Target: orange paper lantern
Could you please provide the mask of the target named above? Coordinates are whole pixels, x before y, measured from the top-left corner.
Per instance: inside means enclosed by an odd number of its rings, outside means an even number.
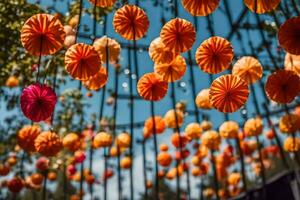
[[[31,125],[33,126],[24,126],[18,133],[17,137],[18,145],[23,149],[28,152],[33,152],[36,150],[34,144],[36,137],[40,134],[41,130],[39,126],[35,125]]]
[[[286,53],[284,64],[286,70],[291,70],[295,72],[299,77],[300,74],[300,55],[295,55],[288,53]]]
[[[249,92],[248,86],[246,82],[243,81],[243,80],[236,76],[230,75],[223,75],[213,81],[213,82],[210,89],[210,99],[212,103],[213,106],[221,112],[227,113],[236,111],[245,104],[248,98]]]
[[[239,131],[239,127],[238,123],[237,123],[233,121],[227,121],[223,123],[219,128],[219,132],[221,136],[221,137],[226,138],[237,138],[238,136]]]
[[[198,108],[205,109],[212,109],[213,107],[210,100],[209,93],[210,89],[209,88],[207,89],[203,89],[198,93],[196,97],[195,102]]]
[[[280,46],[286,50],[289,53],[296,55],[300,55],[300,40],[298,36],[300,29],[300,16],[291,18],[284,22],[284,24],[280,26],[279,30],[278,31],[278,39]]]
[[[170,63],[174,60],[176,55],[175,54],[172,50],[167,47],[166,46],[162,41],[160,37],[158,37],[151,42],[149,48],[149,55],[155,64],[161,64]]]
[[[168,84],[165,82],[163,80],[158,74],[152,73],[147,73],[142,76],[138,82],[137,87],[138,92],[140,96],[146,100],[151,101],[158,101],[162,99],[166,94],[168,89]]]
[[[31,175],[31,180],[33,184],[37,185],[41,185],[42,183],[44,178],[42,174],[38,173],[35,173]]]
[[[210,14],[216,10],[219,5],[220,1],[221,0],[212,0],[208,1],[204,0],[182,0],[182,4],[185,9],[186,10],[191,14],[194,16],[206,16]]]
[[[117,136],[116,141],[117,145],[121,148],[128,148],[130,146],[131,140],[131,135],[130,137],[129,133],[124,132],[122,133],[121,133]]]
[[[6,86],[10,88],[13,88],[18,86],[19,84],[19,79],[15,76],[11,76],[6,80],[5,85]]]
[[[84,82],[83,82],[86,88],[88,88],[90,90],[98,90],[105,86],[108,80],[108,75],[106,69],[104,67],[100,67],[100,68],[99,72],[88,80]]]
[[[89,0],[92,5],[103,8],[109,7],[113,6],[116,1],[117,0]]]
[[[284,142],[284,150],[291,153],[294,152],[298,152],[300,149],[300,138],[288,137],[287,137]]]
[[[185,133],[188,138],[193,139],[199,139],[202,133],[202,128],[200,124],[196,123],[191,123],[187,125],[185,129]]]
[[[64,148],[65,148],[73,152],[74,152],[80,148],[81,144],[79,136],[75,133],[70,133],[68,134],[64,137],[62,143],[63,141],[63,144]]]
[[[173,109],[171,110],[170,110],[165,114],[164,119],[167,126],[167,127],[172,128],[176,128],[177,126],[179,127],[183,124],[184,118],[184,114],[180,110],[176,109],[176,113]]]
[[[230,64],[231,63],[234,56],[233,47],[232,47],[230,42],[223,38],[216,36],[212,37],[211,37],[203,42],[196,51],[195,58],[198,65],[204,72],[211,74],[216,74],[221,72],[229,68]]]
[[[174,82],[182,78],[183,77],[186,70],[186,64],[185,60],[182,56],[178,55],[173,61],[169,63],[159,64],[155,64],[154,69],[155,73],[159,74],[165,82]]]
[[[300,116],[299,116],[295,114],[287,114],[283,116],[282,116],[279,121],[279,128],[282,133],[290,133],[292,134],[297,132],[300,128]]]
[[[253,12],[260,14],[261,14],[272,11],[273,10],[277,7],[281,0],[244,0],[245,5]]]
[[[217,134],[219,133],[213,130],[209,130],[209,131],[204,132],[201,137],[202,144],[208,148],[212,150],[218,150],[221,142],[221,138],[219,134]]]
[[[249,56],[245,56],[241,58],[234,64],[234,65],[232,69],[232,74],[239,77],[249,84],[251,84],[255,82],[261,78],[263,73],[263,69],[261,65],[257,59],[253,57]]]
[[[247,120],[244,125],[244,132],[248,137],[253,136],[257,136],[261,134],[263,130],[263,122],[261,118],[257,117],[256,118],[252,118]]]
[[[107,37],[108,36],[104,36],[100,38],[95,40],[93,44],[93,45],[95,49],[99,54],[101,58],[102,62],[106,63],[107,61],[107,56],[110,63],[117,63],[117,62],[119,59],[121,48],[120,44],[115,40]],[[106,53],[108,50],[108,55],[106,55]]]
[[[142,9],[137,6],[133,5],[125,5],[117,10],[115,13],[113,20],[113,24],[115,31],[119,34],[124,38],[128,40],[137,40],[141,38],[145,35],[148,30],[149,26],[149,22],[148,18],[146,14]]]
[[[298,97],[300,90],[300,80],[299,76],[292,71],[288,70],[277,70],[269,76],[266,82],[265,89],[267,96],[272,100],[278,103],[280,103],[284,104],[292,102],[297,95]]]
[[[83,81],[85,81],[91,78],[97,74],[100,70],[101,64],[101,59],[94,47],[82,43],[78,43],[78,44],[73,45],[66,51],[65,56],[65,68],[68,73],[74,78]]]
[[[162,117],[160,116],[154,116],[155,129],[155,133],[158,134],[159,134],[163,133],[166,127],[166,125]],[[144,126],[152,135],[154,131],[154,129],[153,118],[151,117],[149,118],[145,121]]]
[[[172,156],[167,152],[160,152],[157,156],[157,160],[160,165],[164,167],[168,167],[171,163],[172,161]]]
[[[119,162],[121,162],[120,165],[122,169],[127,169],[131,168],[132,162],[131,158],[129,157],[125,157]]]
[[[105,132],[98,132],[100,133],[96,134],[93,140],[93,147],[97,148],[102,147],[108,147],[112,145],[113,139],[112,135]]]
[[[160,33],[160,37],[165,46],[170,49],[176,53],[182,53],[187,51],[191,49],[196,39],[196,32],[194,26],[188,21],[184,19],[178,18],[171,20],[165,24],[162,28]]]
[[[56,156],[58,153],[62,148],[62,142],[58,135],[55,133],[50,131],[46,131],[39,134],[39,135],[35,140],[35,144],[34,144],[37,151],[38,152],[43,155],[49,157]]]
[[[31,54],[35,56],[46,55],[54,54],[63,47],[64,42],[66,35],[64,31],[64,27],[58,19],[58,18],[52,15],[48,14],[36,14],[28,19],[23,26],[21,30],[21,42],[24,48]]]

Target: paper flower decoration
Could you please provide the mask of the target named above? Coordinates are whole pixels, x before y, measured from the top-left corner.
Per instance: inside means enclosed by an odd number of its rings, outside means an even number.
[[[95,40],[93,44],[93,45],[95,49],[99,54],[102,62],[106,63],[107,61],[107,56],[110,63],[116,63],[119,59],[121,48],[120,44],[115,40],[107,37],[108,36],[104,36],[100,38]],[[106,55],[106,53],[108,50],[108,55]]]
[[[204,0],[182,0],[182,4],[185,9],[186,10],[191,14],[194,16],[206,16],[212,13],[219,6],[220,0],[212,0],[208,1]]]
[[[34,122],[38,122],[47,120],[51,117],[54,111],[56,102],[57,102],[57,97],[54,91],[49,87],[45,85],[37,84],[32,84],[24,89],[20,97],[20,101],[21,109],[23,113],[26,117]]]
[[[168,167],[172,162],[172,156],[167,152],[160,152],[157,156],[157,160],[160,165],[164,167]]]
[[[299,116],[295,114],[287,114],[283,116],[282,116],[279,121],[279,128],[282,133],[287,133],[292,134],[297,132],[300,128],[300,116]]]
[[[267,96],[272,100],[278,103],[280,103],[284,104],[292,102],[297,95],[298,97],[300,90],[300,79],[298,75],[294,72],[289,70],[277,70],[269,76],[266,82],[265,89]]]
[[[295,55],[288,53],[286,53],[284,64],[285,69],[288,70],[294,71],[299,77],[300,74],[300,55]]]
[[[65,68],[68,73],[74,78],[83,81],[85,81],[91,78],[96,75],[99,71],[101,66],[101,59],[94,47],[82,43],[78,43],[78,44],[73,45],[66,51],[65,56]]]
[[[170,63],[174,60],[176,56],[174,52],[170,49],[166,47],[166,46],[162,41],[160,37],[158,37],[151,42],[149,48],[149,55],[155,64],[163,64]]]
[[[246,82],[243,81],[243,80],[236,76],[230,75],[224,75],[214,80],[210,88],[210,99],[214,107],[221,112],[228,113],[237,111],[240,108],[245,104],[248,98],[249,92],[248,86]]]
[[[169,63],[161,64],[156,64],[154,67],[154,72],[160,75],[165,82],[174,82],[182,78],[183,77],[186,70],[186,64],[185,60],[182,56],[178,55],[174,60]]]
[[[239,126],[236,122],[232,121],[227,121],[223,123],[219,128],[219,132],[221,136],[221,137],[226,138],[237,138],[238,136],[239,130]]]
[[[60,21],[55,16],[48,14],[36,14],[28,19],[23,26],[21,30],[21,42],[24,48],[31,54],[35,56],[49,55],[55,53],[63,47],[64,42],[66,35],[64,31],[64,28]]]
[[[165,24],[162,28],[160,33],[160,37],[165,46],[175,52],[176,54],[185,52],[191,49],[196,39],[196,32],[194,26],[188,21],[184,19],[178,18],[171,20]]]
[[[244,133],[249,137],[253,136],[257,136],[261,134],[263,130],[263,122],[261,118],[257,117],[255,118],[248,119],[244,125]]]
[[[273,10],[277,7],[281,0],[244,0],[245,5],[253,12],[260,14],[261,14],[272,11]]]
[[[50,131],[47,131],[43,132],[36,138],[35,143],[35,147],[38,153],[48,157],[56,156],[62,148],[63,146],[62,142],[58,135],[55,133]]]
[[[141,38],[145,35],[148,30],[149,26],[149,22],[148,18],[146,14],[142,9],[137,6],[133,5],[125,5],[117,10],[115,13],[113,20],[113,24],[115,31],[119,34],[124,38],[128,40],[137,40]]]
[[[300,17],[293,17],[284,22],[280,27],[278,31],[278,39],[280,46],[286,50],[287,52],[295,55],[299,55],[300,53],[300,39],[298,35],[300,30]]]
[[[203,89],[198,93],[196,97],[195,102],[198,108],[205,109],[212,109],[213,107],[210,100],[209,93],[210,89],[209,88],[207,89]]]
[[[287,137],[284,142],[284,150],[291,153],[296,152],[298,152],[300,149],[300,138]]]
[[[171,110],[170,110],[165,114],[164,119],[167,126],[167,127],[172,128],[176,128],[178,124],[179,128],[183,123],[184,119],[184,115],[183,112],[177,109],[176,108],[176,113],[173,109]]]
[[[104,8],[113,6],[116,1],[117,0],[89,0],[92,5],[95,5],[96,2],[96,6],[99,7]]]
[[[81,142],[79,137],[78,134],[74,133],[70,133],[68,134],[64,137],[62,141],[63,145],[64,148],[68,149],[68,150],[73,152],[77,151],[80,147],[81,146]]]
[[[199,139],[202,133],[202,128],[200,124],[193,122],[195,123],[191,123],[186,126],[185,130],[185,134],[188,138],[193,139]]]
[[[25,126],[21,129],[19,131],[17,135],[17,137],[18,145],[23,149],[28,152],[33,152],[36,150],[34,144],[34,142],[37,136],[40,134],[41,130],[39,126],[35,125],[30,125],[32,126]]]
[[[239,77],[249,84],[251,84],[255,82],[261,78],[263,73],[263,69],[261,65],[257,59],[253,57],[249,56],[245,56],[241,58],[234,64],[234,65],[232,69],[232,74]]]
[[[203,71],[210,74],[216,74],[221,72],[229,68],[230,64],[231,63],[234,56],[233,48],[232,47],[230,42],[223,38],[216,36],[212,37],[211,37],[203,42],[196,51],[195,58],[198,65],[201,69]]]
[[[151,117],[146,120],[144,124],[144,126],[150,134],[153,134],[154,132],[154,124],[155,122],[155,132],[156,134],[160,134],[163,133],[166,127],[166,125],[162,117],[160,116],[154,116],[154,123],[153,122],[153,118]]]
[[[158,101],[162,99],[166,94],[168,89],[168,84],[165,82],[163,80],[160,76],[154,73],[149,73],[143,75],[138,82],[137,87],[138,92],[140,96],[146,100],[151,101]]]
[[[107,72],[105,68],[101,66],[99,72],[88,80],[83,82],[84,86],[90,90],[98,90],[102,88],[106,84],[108,80],[108,76]]]
[[[209,149],[214,150],[218,150],[221,142],[221,138],[219,134],[217,134],[219,133],[213,130],[209,130],[209,131],[204,132],[201,137],[202,144],[208,148]]]
[[[104,132],[98,132],[100,133],[96,134],[93,140],[93,147],[95,148],[108,147],[112,145],[113,139],[112,135],[108,133]]]

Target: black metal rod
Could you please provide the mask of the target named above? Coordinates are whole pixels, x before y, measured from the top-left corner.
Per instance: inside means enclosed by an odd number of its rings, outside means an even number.
[[[219,193],[218,194],[219,190],[218,176],[217,174],[216,161],[214,155],[214,150],[209,151],[211,152],[211,161],[213,169],[214,177],[214,182],[216,197],[217,200],[220,200]]]
[[[261,143],[259,139],[259,136],[255,136],[256,141],[258,146],[258,149],[259,153],[258,151],[259,160],[261,167],[261,175],[263,187],[263,199],[266,200],[267,198],[266,192],[265,190],[266,182],[266,178],[265,169],[262,156],[262,148]]]
[[[68,196],[68,188],[67,186],[68,182],[66,174],[66,162],[64,162],[63,165],[63,190],[64,188],[63,196],[63,200],[67,200]]]
[[[240,144],[240,140],[239,137],[236,137],[236,145],[238,149],[239,153],[240,161],[242,176],[243,185],[244,191],[246,194],[246,196],[248,191],[247,187],[247,183],[246,178],[247,180],[246,173],[244,159],[244,154]]]
[[[145,194],[145,199],[148,200],[148,194],[147,179],[147,174],[146,167],[147,169],[146,162],[146,140],[147,139],[143,138],[142,142],[142,146],[143,162],[143,168],[144,184],[145,193],[144,196]]]
[[[79,190],[80,200],[84,199],[83,198],[83,188],[84,174],[84,161],[82,161],[80,165],[80,186]]]
[[[156,132],[155,114],[154,102],[152,101],[150,102],[151,106],[151,110],[152,122],[153,124],[152,129],[154,145],[155,161],[155,174],[156,178],[155,183],[155,198],[158,200],[159,200],[159,178],[158,174],[159,172],[157,159],[158,151],[157,137]]]
[[[175,134],[177,132],[180,136],[180,129],[178,124],[178,120],[176,110],[176,102],[175,89],[175,85],[172,81],[171,86],[171,94],[172,104],[174,111],[175,115],[176,127],[174,131]],[[180,200],[181,196],[180,182],[180,178],[178,170],[178,167],[180,163],[177,159],[176,162],[176,188],[177,200]],[[180,150],[180,154],[181,152],[181,147],[182,147],[181,143],[181,139],[179,136]]]
[[[44,173],[44,178],[43,183],[44,181],[43,186],[43,193],[42,191],[43,200],[46,200],[47,198],[47,177],[48,171],[47,169]]]
[[[132,160],[133,158],[133,150],[134,132],[134,105],[133,93],[134,89],[133,76],[132,78],[133,72],[133,68],[131,65],[131,52],[132,51],[128,50],[128,66],[130,71],[129,76],[129,85],[130,99],[129,104],[130,102],[130,110],[129,114],[130,122],[130,131],[131,137],[129,153]],[[130,168],[130,188],[131,200],[135,199],[134,198],[134,193],[133,174],[133,163],[132,166]],[[134,49],[134,62],[136,69],[134,70],[137,70],[137,61],[136,49]],[[134,38],[134,48],[136,45],[135,40]],[[138,73],[137,71],[135,72]],[[138,80],[138,75],[137,78]],[[133,37],[135,38],[135,36]]]
[[[200,121],[199,115],[199,111],[197,106],[195,102],[196,96],[196,89],[195,82],[194,73],[192,65],[191,61],[192,63],[192,55],[190,50],[188,53],[188,57],[189,69],[191,81],[192,89],[193,105],[194,105],[195,115],[196,122],[199,123]]]
[[[254,83],[250,84],[250,88],[253,98],[253,103],[255,107],[256,113],[258,115],[262,114],[260,112],[260,108],[259,107],[257,98],[256,94],[253,84]]]

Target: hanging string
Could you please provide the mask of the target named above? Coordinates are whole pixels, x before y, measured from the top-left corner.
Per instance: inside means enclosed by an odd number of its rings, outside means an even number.
[[[145,194],[144,194],[145,196],[145,200],[148,200],[148,194],[147,179],[146,160],[146,141],[147,141],[144,137],[142,140],[142,146],[143,162],[143,170],[144,182]]]

